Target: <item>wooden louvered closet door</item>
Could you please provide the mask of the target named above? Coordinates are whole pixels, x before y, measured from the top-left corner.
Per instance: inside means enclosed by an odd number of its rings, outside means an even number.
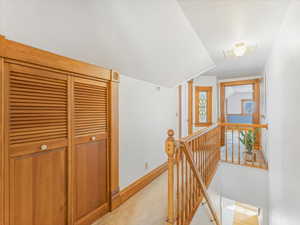
[[[40,67],[36,68],[11,62],[5,64],[5,73],[7,81],[8,95],[8,141],[10,185],[9,190],[9,217],[10,225],[67,225],[67,170],[68,116],[68,78],[66,75],[44,69]]]
[[[73,117],[74,134],[75,168],[75,200],[76,198],[75,216],[76,224],[88,224],[101,215],[108,211],[108,163],[108,108],[108,88],[107,83],[78,78],[74,78],[73,89],[74,102]]]

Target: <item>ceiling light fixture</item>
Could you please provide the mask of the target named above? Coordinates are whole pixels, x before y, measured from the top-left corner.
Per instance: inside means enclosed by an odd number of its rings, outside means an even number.
[[[227,50],[223,50],[224,57],[229,59],[232,58],[238,58],[247,54],[254,52],[258,47],[258,45],[256,44],[251,44],[243,42],[238,42],[232,46],[233,47]]]
[[[234,45],[233,52],[235,56],[239,57],[243,56],[246,52],[247,51],[247,47],[245,43],[241,42],[242,43],[238,43]]]

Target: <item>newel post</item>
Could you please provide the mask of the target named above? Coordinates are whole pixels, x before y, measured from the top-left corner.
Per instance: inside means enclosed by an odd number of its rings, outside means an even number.
[[[168,138],[166,139],[165,146],[165,150],[167,154],[168,158],[168,214],[167,218],[166,225],[173,225],[175,221],[174,220],[174,207],[175,209],[174,202],[174,172],[175,152],[175,146],[174,131],[170,129],[167,134],[168,134]]]

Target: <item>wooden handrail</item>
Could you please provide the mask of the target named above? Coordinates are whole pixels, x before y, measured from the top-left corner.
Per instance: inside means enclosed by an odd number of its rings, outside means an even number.
[[[209,127],[206,127],[200,130],[195,132],[191,135],[181,138],[179,141],[185,142],[185,143],[197,138],[198,137],[208,132],[213,129],[217,128],[219,126],[216,124],[213,125]]]
[[[268,124],[250,124],[234,123],[218,123],[219,126],[224,127],[237,127],[252,128],[264,128],[268,129]]]
[[[220,128],[216,125],[206,129],[199,131],[188,137],[177,140],[174,139],[174,130],[168,130],[168,137],[165,143],[165,150],[168,156],[168,213],[166,223],[166,225],[189,225],[198,207],[204,198],[205,199],[212,218],[216,225],[220,225],[220,222],[207,193],[206,188],[210,183],[216,171],[220,157]]]

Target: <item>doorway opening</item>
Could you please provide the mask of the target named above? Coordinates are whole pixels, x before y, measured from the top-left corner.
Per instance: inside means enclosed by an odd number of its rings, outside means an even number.
[[[246,85],[226,86],[225,89],[225,122],[232,123],[249,123],[249,124],[253,123],[253,115],[255,112],[256,105],[254,100],[253,91],[253,85]]]
[[[224,82],[220,83],[220,97],[221,101],[220,102],[221,122],[236,123],[242,123],[259,124],[260,122],[260,79],[255,79],[251,80],[247,80],[228,82]]]
[[[222,224],[225,225],[260,225],[262,222],[262,209],[251,205],[239,202],[226,198],[222,197],[222,215],[221,213],[222,220]]]
[[[260,148],[260,143],[261,135],[258,129],[243,127],[248,124],[260,124],[260,79],[255,79],[249,80],[225,82],[220,83],[220,109],[221,115],[220,122],[227,125],[221,127],[221,143],[223,147],[221,149],[221,159],[227,161],[230,159],[234,163],[240,164],[242,162],[246,163],[247,160],[245,159],[244,154],[246,147],[241,141],[242,135],[251,132],[255,133],[254,149],[259,150]]]

